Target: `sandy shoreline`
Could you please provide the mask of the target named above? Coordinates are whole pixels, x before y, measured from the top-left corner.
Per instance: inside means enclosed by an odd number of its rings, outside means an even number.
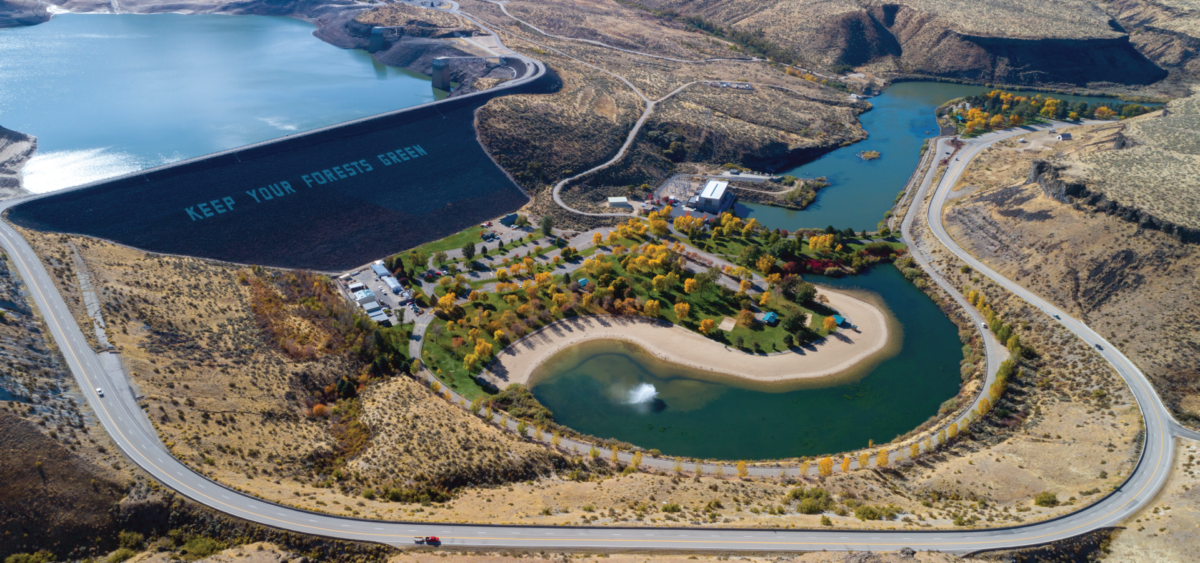
[[[857,324],[860,332],[845,328],[815,344],[802,354],[794,352],[760,355],[742,352],[665,321],[631,317],[589,317],[564,320],[522,340],[501,352],[488,369],[501,386],[512,383],[526,384],[537,367],[563,349],[590,340],[619,340],[634,343],[661,359],[690,367],[759,382],[779,382],[832,376],[846,371],[883,350],[889,343],[888,319],[879,308],[847,294],[822,289],[821,293],[828,297],[830,306]]]

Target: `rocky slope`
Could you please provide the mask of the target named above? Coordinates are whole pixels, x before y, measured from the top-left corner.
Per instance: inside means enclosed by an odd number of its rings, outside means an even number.
[[[34,25],[48,21],[51,16],[46,6],[34,0],[0,0],[0,28]]]
[[[33,155],[36,150],[37,144],[36,138],[28,135],[0,127],[0,199],[6,199],[26,194],[21,182],[21,171],[25,164]]]
[[[1052,153],[1070,150],[1044,133],[1027,136],[1027,144],[1005,141],[982,153],[971,166],[959,187],[961,193],[946,210],[947,229],[959,244],[1004,275],[1015,280],[1084,321],[1116,345],[1146,372],[1165,402],[1181,420],[1200,421],[1200,373],[1197,369],[1200,335],[1197,325],[1200,308],[1190,297],[1200,291],[1196,270],[1200,267],[1200,245],[1182,240],[1177,234],[1128,217],[1107,206],[1096,206],[1060,192],[1042,165]],[[1104,140],[1108,134],[1104,129],[1076,131],[1073,143],[1088,144]],[[1064,183],[1092,186],[1076,178]]]

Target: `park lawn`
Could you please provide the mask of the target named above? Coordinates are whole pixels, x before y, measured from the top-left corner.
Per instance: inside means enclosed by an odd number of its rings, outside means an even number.
[[[661,318],[698,333],[700,323],[706,319],[712,319],[717,326],[726,316],[736,318],[741,309],[740,303],[735,303],[736,296],[724,297],[718,285],[714,283],[704,291],[688,294],[683,291],[684,278],[674,287],[662,292],[651,290],[651,280],[655,274],[631,274],[609,256],[603,258],[613,264],[613,276],[624,276],[639,295],[659,301]],[[746,350],[767,352],[784,351],[783,340],[787,333],[778,322],[775,327],[757,322],[750,327],[740,325],[727,333],[716,328],[707,336],[719,342],[733,345],[741,336]],[[809,326],[818,338],[829,334],[822,326],[825,316],[811,308],[796,304],[777,296],[771,296],[767,305],[758,307],[761,312],[775,311],[781,318],[794,310],[809,314]],[[674,310],[674,304],[686,301],[691,307],[688,318],[681,323]],[[757,294],[748,298],[757,305]]]
[[[464,365],[465,355],[473,353],[474,343],[468,344],[470,326],[450,330],[448,321],[439,317],[434,320],[426,331],[422,359],[443,385],[461,394],[470,400],[491,395],[474,378],[491,360],[501,350],[509,344],[509,340],[496,341],[493,330],[481,326],[479,336],[493,345],[493,356],[481,361],[474,371],[468,371]],[[463,303],[464,319],[472,320],[482,310],[491,311],[491,320],[499,320],[505,311],[514,309],[504,299],[505,295],[525,295],[522,290],[503,294],[487,293],[485,301]],[[558,312],[545,319],[532,315],[521,320],[528,326],[527,334],[553,322],[563,319],[565,314]],[[543,291],[537,296],[546,305],[552,304],[549,292]],[[453,341],[456,336],[465,340],[461,346],[455,348]],[[562,276],[554,276],[555,285],[563,281]],[[574,316],[578,312],[570,312],[565,316]]]

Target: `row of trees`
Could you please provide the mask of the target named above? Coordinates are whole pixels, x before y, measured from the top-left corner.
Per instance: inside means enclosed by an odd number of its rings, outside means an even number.
[[[1111,119],[1115,117],[1127,118],[1148,113],[1152,109],[1140,104],[1116,102],[1071,102],[1042,95],[1024,96],[998,90],[964,98],[971,109],[956,109],[952,114],[963,122],[968,133],[979,130],[996,129],[1018,126],[1035,119],[1075,120],[1086,119]]]

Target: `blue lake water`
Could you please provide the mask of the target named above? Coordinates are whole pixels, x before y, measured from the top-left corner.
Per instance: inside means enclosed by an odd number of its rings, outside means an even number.
[[[339,49],[312,36],[312,24],[283,17],[161,14],[150,15],[66,14],[38,26],[0,29],[0,125],[38,137],[38,152],[25,168],[25,186],[36,193],[50,191],[435,100],[435,93],[427,77],[382,65],[364,51]]]

